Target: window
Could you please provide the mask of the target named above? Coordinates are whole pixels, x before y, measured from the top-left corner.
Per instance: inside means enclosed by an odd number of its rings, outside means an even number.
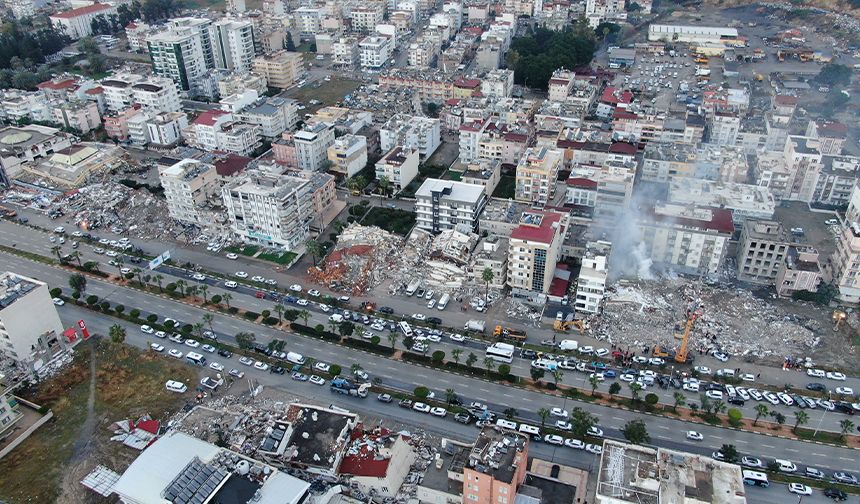
[[[474,494],[468,494],[468,499],[475,501],[479,500],[478,499],[478,496]]]

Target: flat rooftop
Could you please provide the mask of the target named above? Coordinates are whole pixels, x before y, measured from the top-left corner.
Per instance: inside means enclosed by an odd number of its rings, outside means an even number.
[[[491,475],[495,480],[511,483],[516,472],[514,462],[519,453],[525,450],[528,438],[524,435],[517,432],[497,427],[484,427],[480,433],[469,455],[468,467],[478,472]]]
[[[0,273],[0,310],[12,305],[15,301],[19,300],[38,287],[44,284],[33,279],[15,274],[11,272]]]
[[[484,194],[484,187],[480,185],[446,180],[428,178],[422,184],[415,194],[416,197],[430,198],[435,194],[439,194],[441,199],[471,204],[475,204],[480,201]]]
[[[349,434],[356,422],[356,414],[336,412],[328,409],[309,405],[294,404],[289,407],[283,420],[290,423],[291,432],[285,454],[288,461],[302,465],[334,470],[338,465],[349,438]]]

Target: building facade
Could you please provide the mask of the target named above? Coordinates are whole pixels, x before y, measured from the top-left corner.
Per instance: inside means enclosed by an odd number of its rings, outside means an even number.
[[[737,279],[744,281],[762,284],[773,284],[777,277],[779,269],[783,264],[790,242],[788,234],[780,222],[768,220],[756,220],[748,219],[744,224],[738,249],[737,265],[738,264]]]
[[[35,367],[40,361],[43,366],[66,347],[63,338],[63,327],[46,283],[10,272],[0,273],[0,354],[11,361],[22,371],[36,371]]]
[[[545,205],[552,200],[555,193],[556,182],[562,159],[561,152],[555,149],[540,146],[540,148],[528,148],[516,168],[516,186],[515,197],[516,201],[528,202],[539,205]]]
[[[509,240],[507,282],[508,287],[524,291],[540,293],[548,293],[554,274],[567,223],[567,216],[558,213],[546,211],[527,211],[522,214],[518,225],[512,232]]]
[[[184,159],[173,165],[160,170],[159,174],[169,214],[172,218],[184,224],[206,225],[207,224],[199,210],[204,206],[212,203],[213,199],[218,195],[217,174],[214,166],[191,159]]]
[[[417,219],[417,227],[435,233],[460,227],[465,227],[473,232],[479,232],[479,218],[486,204],[487,198],[482,186],[459,182],[428,178],[422,184],[416,193],[415,211]]]
[[[386,177],[395,192],[399,192],[409,185],[418,174],[419,156],[418,150],[413,148],[411,149],[397,146],[383,156],[375,165],[376,180]]]

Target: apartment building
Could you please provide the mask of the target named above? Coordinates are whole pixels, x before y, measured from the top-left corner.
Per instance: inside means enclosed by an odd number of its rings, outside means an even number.
[[[431,232],[435,234],[445,230],[450,230],[460,227],[465,227],[474,232],[479,232],[479,218],[487,202],[487,196],[482,186],[459,182],[428,178],[422,184],[416,193],[415,211],[417,219],[417,227]]]
[[[817,182],[818,178],[823,166],[821,153],[818,149],[819,145],[817,140],[809,137],[789,136],[783,152],[783,161],[788,174],[788,179],[784,199],[797,200],[807,202],[811,201]]]
[[[490,235],[480,241],[476,247],[472,255],[472,261],[469,267],[470,276],[476,284],[484,284],[483,275],[484,270],[488,268],[493,272],[493,278],[489,283],[489,287],[496,289],[502,289],[505,287],[507,278],[507,263],[509,246],[509,242],[508,238],[498,236],[494,235]]]
[[[769,220],[756,220],[748,219],[744,224],[738,249],[737,264],[737,278],[742,281],[760,284],[772,285],[776,279],[779,268],[782,266],[790,244],[790,237],[780,222]]]
[[[270,97],[256,102],[241,109],[236,115],[237,119],[243,122],[258,126],[260,135],[267,139],[274,139],[280,137],[283,132],[293,130],[298,122],[298,106],[295,100],[278,97]]]
[[[516,184],[515,199],[522,202],[526,202],[538,205],[545,205],[551,201],[555,193],[556,180],[561,164],[562,155],[559,150],[546,147],[528,148],[516,168]]]
[[[407,57],[408,66],[417,69],[425,69],[430,67],[436,57],[439,47],[434,42],[427,40],[419,40],[409,45]]]
[[[389,151],[398,145],[408,148],[415,148],[419,151],[419,155],[422,160],[426,160],[434,153],[441,143],[441,123],[440,119],[402,114],[395,114],[379,130],[381,151]]]
[[[215,60],[215,68],[233,70],[242,72],[251,70],[255,55],[253,29],[252,22],[245,20],[220,19],[212,24],[213,33],[212,37],[213,53]]]
[[[139,106],[132,106],[112,116],[104,116],[105,133],[109,137],[121,141],[127,140],[129,135],[128,120],[132,117],[144,113]]]
[[[255,125],[235,122],[234,115],[217,109],[204,112],[194,120],[184,132],[188,145],[205,151],[213,151],[217,150],[242,155],[252,154],[261,144],[260,140],[259,127]]]
[[[464,503],[483,504],[513,504],[517,497],[519,488],[525,481],[528,463],[529,439],[527,435],[508,429],[487,426],[481,430],[469,454],[469,462],[463,467],[463,483],[462,490]]]
[[[294,134],[294,140],[299,167],[304,170],[318,171],[322,169],[328,158],[328,148],[334,143],[335,137],[334,130],[329,124],[319,122],[308,126]]]
[[[222,197],[231,231],[236,238],[246,243],[288,250],[300,250],[309,235],[309,226],[314,217],[311,184],[302,177],[287,175],[277,175],[259,170],[247,170],[222,188]]]
[[[518,224],[513,230],[509,239],[507,285],[515,291],[548,294],[553,279],[556,265],[568,223],[567,215],[549,211],[534,211],[530,210],[522,213]]]
[[[642,241],[644,254],[658,267],[695,275],[713,275],[718,273],[723,262],[728,243],[734,231],[731,210],[725,209],[673,204],[658,204],[643,213],[637,225]]]
[[[253,66],[253,71],[258,74],[264,76],[269,87],[281,89],[289,88],[297,82],[303,70],[302,66],[303,58],[301,53],[280,50],[273,53],[260,56],[254,59]]]
[[[351,37],[341,37],[332,44],[332,61],[334,65],[338,65],[350,69],[359,64],[359,58],[358,39]]]
[[[155,77],[145,78],[135,74],[119,74],[101,81],[100,85],[103,89],[106,109],[114,113],[120,113],[134,104],[139,104],[144,111],[153,113],[170,112],[179,112],[182,108],[176,83],[167,78]]]
[[[77,40],[92,35],[92,21],[99,16],[103,16],[107,19],[112,15],[117,15],[117,6],[105,3],[93,3],[93,4],[50,15],[49,18],[51,25],[64,33],[72,39]]]
[[[822,156],[822,167],[818,176],[810,202],[824,205],[841,206],[847,206],[849,201],[860,170],[860,157],[854,156]]]
[[[420,100],[440,103],[453,97],[453,80],[448,78],[433,74],[408,72],[401,70],[397,70],[379,75],[379,88],[383,90],[390,89],[401,89],[413,91]]]
[[[776,291],[779,296],[790,297],[797,292],[803,291],[816,292],[821,281],[821,270],[818,251],[811,247],[791,245],[788,250],[778,270],[775,282]]]
[[[96,103],[91,101],[84,102],[80,101],[66,101],[58,104],[52,109],[54,122],[65,128],[76,130],[83,134],[98,128],[102,123],[100,114]]]
[[[391,57],[393,49],[393,39],[384,35],[373,35],[364,38],[359,43],[359,60],[360,64],[363,68],[378,69],[384,66]]]
[[[204,228],[208,223],[200,212],[201,208],[214,202],[214,198],[219,197],[218,176],[214,166],[194,159],[184,159],[174,164],[160,169],[159,175],[170,217],[186,225],[198,225]]]
[[[419,154],[417,149],[397,146],[388,152],[376,163],[375,167],[376,179],[378,180],[385,176],[388,180],[395,193],[400,191],[411,183],[414,178],[418,175]]]
[[[591,27],[595,28],[603,21],[609,19],[614,19],[621,14],[626,14],[625,9],[625,0],[586,0],[585,15],[588,20]]]
[[[710,122],[709,143],[720,145],[736,145],[740,129],[741,120],[736,112],[719,110],[712,117]]]
[[[160,147],[166,147],[175,146],[182,138],[182,131],[188,127],[188,118],[184,112],[171,112],[165,113],[157,114],[148,119],[145,123],[148,142]]]
[[[300,31],[300,38],[303,40],[307,40],[312,39],[315,34],[321,31],[322,21],[322,14],[320,9],[311,7],[300,7],[293,12],[296,24]]]
[[[351,27],[353,31],[366,32],[373,32],[378,24],[383,23],[384,7],[383,2],[368,1],[370,2],[362,2],[359,6],[353,7],[350,13],[351,23]]]
[[[48,285],[44,282],[10,272],[2,272],[0,276],[0,355],[12,362],[22,371],[37,371],[33,366],[37,363],[43,365],[51,361],[54,356],[64,350],[68,342],[63,339],[63,326],[51,298]]]
[[[600,313],[603,298],[605,293],[608,274],[608,262],[611,251],[611,243],[606,241],[595,241],[586,243],[586,249],[581,261],[581,268],[578,278],[575,299],[573,304],[577,313],[583,313],[596,314]]]
[[[357,174],[364,169],[368,161],[368,151],[366,137],[358,135],[347,134],[334,139],[334,143],[327,148],[327,158],[331,163],[330,171],[341,175],[350,178]]]
[[[554,71],[548,83],[548,99],[551,101],[556,101],[560,102],[565,100],[573,88],[575,77],[575,72],[561,68]]]
[[[847,139],[848,129],[846,125],[835,121],[817,120],[810,120],[807,126],[806,137],[815,138],[818,142],[818,148],[822,155],[832,155],[837,156],[841,154],[844,144]]]
[[[149,34],[146,38],[147,47],[155,74],[172,79],[185,91],[196,90],[195,83],[201,80],[208,69],[214,68],[211,38],[209,32],[210,20],[183,18],[188,21],[187,25],[170,27],[161,31]]]
[[[506,98],[511,98],[514,84],[514,71],[507,69],[497,69],[488,73],[482,78],[480,90],[482,95],[487,97]]]

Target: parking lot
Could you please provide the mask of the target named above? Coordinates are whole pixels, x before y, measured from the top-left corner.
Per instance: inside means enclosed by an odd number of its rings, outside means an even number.
[[[657,110],[666,111],[674,101],[676,92],[683,88],[682,83],[692,89],[696,83],[695,73],[696,67],[691,56],[686,52],[681,51],[673,57],[668,53],[662,56],[658,55],[644,54],[637,55],[636,63],[629,73],[618,73],[613,83],[616,87],[638,91],[644,102]]]

